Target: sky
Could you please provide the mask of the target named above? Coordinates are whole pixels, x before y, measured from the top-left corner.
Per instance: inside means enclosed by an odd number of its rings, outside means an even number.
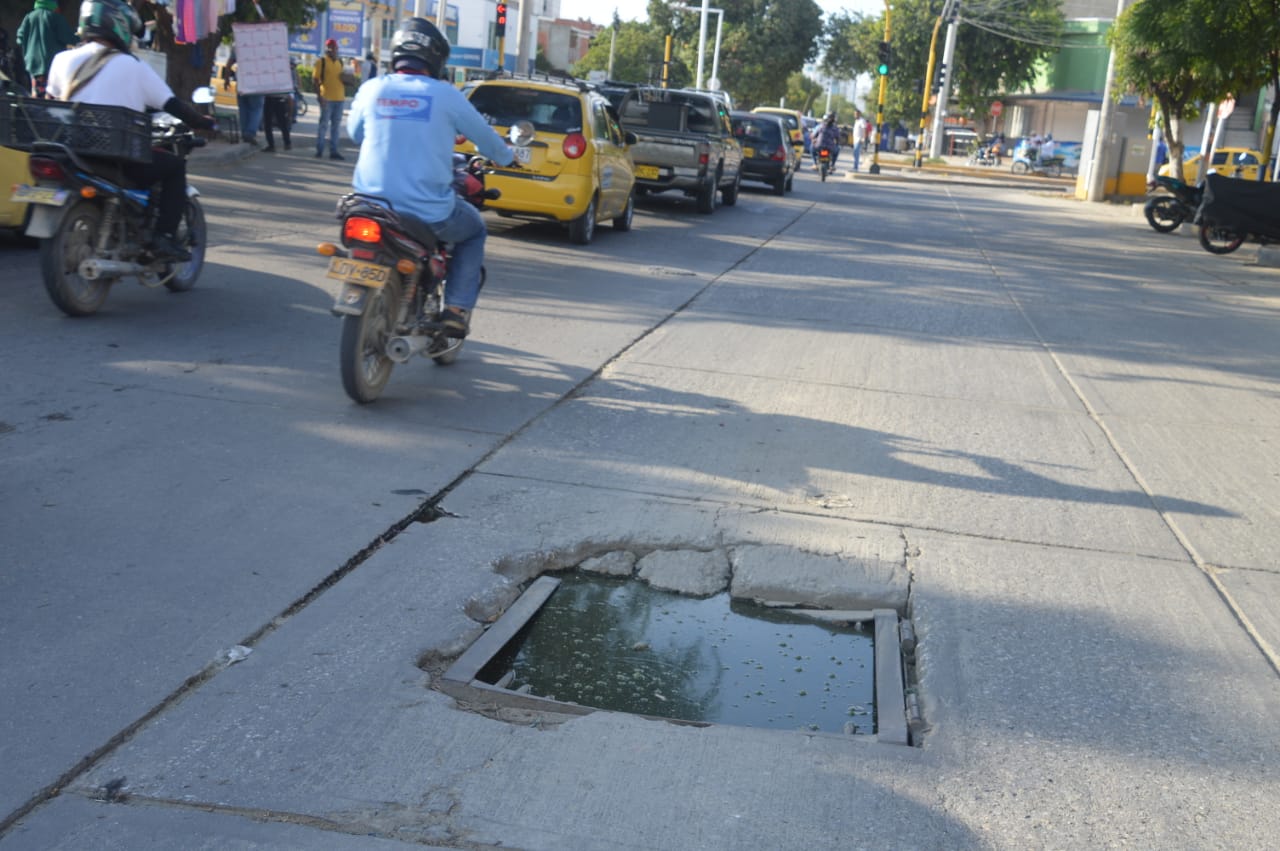
[[[599,24],[608,24],[612,19],[614,8],[618,10],[620,17],[624,20],[642,20],[647,18],[648,0],[584,0],[561,0],[561,17],[572,19],[590,19]],[[817,0],[819,6],[827,13],[836,12],[842,9],[874,15],[884,11],[884,0]],[[701,0],[685,0],[686,5],[701,6]],[[716,8],[718,4],[712,0],[709,7]]]

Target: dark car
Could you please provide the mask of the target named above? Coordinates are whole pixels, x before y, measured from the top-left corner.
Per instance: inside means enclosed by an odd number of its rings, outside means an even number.
[[[733,133],[743,149],[742,176],[743,181],[760,181],[770,185],[775,195],[781,195],[792,188],[794,159],[790,142],[790,135],[782,118],[766,113],[734,111],[729,114]]]

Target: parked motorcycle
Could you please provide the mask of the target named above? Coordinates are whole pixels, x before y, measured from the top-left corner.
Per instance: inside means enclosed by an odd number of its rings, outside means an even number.
[[[1144,214],[1151,227],[1158,232],[1163,233],[1171,232],[1184,222],[1192,221],[1202,200],[1203,189],[1171,177],[1160,175],[1155,178],[1155,185],[1166,190],[1168,194],[1159,194],[1150,198],[1144,206]]]
[[[1064,171],[1065,156],[1053,156],[1045,158],[1041,158],[1037,155],[1033,157],[1025,153],[1015,154],[1010,170],[1015,174],[1024,174],[1033,173],[1053,177],[1060,177]]]
[[[1202,202],[1195,217],[1199,227],[1199,241],[1206,251],[1216,254],[1227,254],[1236,250],[1247,240],[1265,244],[1280,242],[1280,184],[1239,179],[1210,172],[1206,177]]]
[[[450,336],[442,322],[450,246],[436,238],[429,228],[410,216],[400,216],[386,198],[352,192],[338,201],[337,217],[341,220],[340,243],[321,243],[316,251],[331,258],[326,276],[342,282],[331,312],[341,317],[340,370],[344,389],[350,398],[361,404],[375,401],[383,390],[395,365],[407,363],[417,354],[429,358],[439,365],[449,365],[458,358],[464,339]],[[455,154],[454,191],[479,209],[487,201],[500,197],[499,190],[485,188],[484,179],[490,165],[481,157]],[[533,138],[534,128],[523,120],[510,130],[512,144],[525,148]],[[482,266],[481,286],[486,275]]]
[[[970,166],[993,166],[998,165],[998,157],[991,144],[975,144],[966,163]]]
[[[829,148],[825,146],[821,146],[818,151],[818,164],[821,181],[825,182],[831,169],[831,152]]]
[[[72,317],[94,314],[103,304],[113,283],[132,274],[146,287],[181,292],[193,288],[203,266],[206,243],[206,224],[197,189],[187,185],[187,204],[175,239],[191,253],[191,260],[180,262],[156,258],[149,250],[157,212],[149,202],[154,187],[134,187],[121,175],[118,162],[97,158],[87,159],[65,142],[32,140],[26,147],[30,150],[29,169],[34,185],[16,184],[11,198],[32,204],[26,235],[39,239],[41,274],[47,293],[56,306]],[[182,122],[164,112],[151,116],[151,145],[185,157],[195,148],[207,143]],[[192,101],[201,105],[213,102],[212,90],[205,88],[195,91]],[[39,109],[62,109],[55,102],[38,101]]]

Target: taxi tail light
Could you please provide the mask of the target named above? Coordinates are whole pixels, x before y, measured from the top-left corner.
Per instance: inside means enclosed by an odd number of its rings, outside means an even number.
[[[28,169],[33,179],[37,180],[58,181],[63,181],[67,179],[67,175],[61,163],[54,159],[43,157],[30,157]]]
[[[343,231],[344,242],[358,242],[376,244],[380,243],[382,238],[382,231],[380,223],[372,219],[359,216],[354,216],[344,220]]]
[[[565,138],[563,144],[563,151],[565,156],[570,159],[577,159],[583,156],[586,152],[587,142],[584,136],[579,133],[570,133]]]
[[[771,160],[776,161],[786,161],[788,158],[788,152],[786,146],[780,145],[773,153],[771,156]]]

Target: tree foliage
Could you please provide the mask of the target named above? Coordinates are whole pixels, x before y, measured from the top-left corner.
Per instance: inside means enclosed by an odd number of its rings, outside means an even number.
[[[635,22],[615,22],[617,36],[614,48],[613,79],[640,83],[661,84],[665,50],[665,33],[647,23]],[[602,30],[592,42],[588,51],[572,70],[576,76],[584,77],[591,71],[608,71],[613,29]],[[674,87],[691,85],[693,77],[683,60],[673,56],[672,66],[669,70],[669,84]]]

